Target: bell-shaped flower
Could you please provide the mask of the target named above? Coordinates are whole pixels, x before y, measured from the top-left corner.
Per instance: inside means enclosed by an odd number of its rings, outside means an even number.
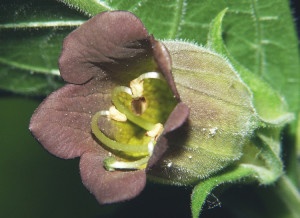
[[[159,160],[168,147],[166,135],[183,124],[188,117],[189,109],[180,100],[171,72],[171,58],[165,46],[148,33],[141,21],[134,15],[128,12],[120,11],[102,13],[92,18],[68,35],[64,41],[62,52],[59,61],[59,66],[62,78],[69,83],[46,98],[33,115],[30,124],[30,130],[35,137],[48,151],[56,156],[67,159],[80,157],[80,173],[84,184],[96,197],[100,203],[109,203],[133,198],[143,190],[146,182],[146,171]]]

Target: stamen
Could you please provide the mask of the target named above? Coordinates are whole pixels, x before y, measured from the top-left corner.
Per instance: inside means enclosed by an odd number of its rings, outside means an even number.
[[[112,97],[112,101],[116,108],[127,117],[127,119],[131,121],[133,123],[146,130],[152,130],[155,126],[154,124],[136,115],[119,100],[119,97],[118,97],[121,92],[126,92],[128,95],[128,88],[123,86],[118,86],[120,87],[116,87],[113,91]]]
[[[98,120],[103,114],[101,110],[100,112],[98,112],[92,117],[91,126],[93,134],[106,146],[112,149],[112,150],[126,153],[126,154],[134,157],[145,156],[149,154],[148,151],[148,144],[142,145],[131,145],[120,143],[109,138],[99,129],[98,124]]]
[[[139,78],[132,80],[130,83],[130,87],[132,91],[132,96],[134,99],[139,98],[143,96],[143,80],[141,80]]]
[[[138,98],[143,97],[143,80],[148,79],[159,79],[164,80],[163,76],[159,73],[155,72],[148,72],[141,75],[137,78],[131,81],[130,83],[130,87],[132,91],[132,96],[134,99]]]
[[[145,73],[139,76],[138,78],[139,80],[150,79],[157,79],[164,80],[164,78],[160,73],[156,72],[148,72],[146,73]]]
[[[143,99],[143,80],[146,79],[157,79],[164,80],[163,76],[160,74],[156,72],[148,72],[146,73],[141,75],[137,78],[131,81],[130,84],[130,88],[123,86],[116,87],[113,91],[112,97],[112,101],[116,108],[127,117],[127,119],[144,129],[149,131],[156,127],[155,126],[154,124],[132,113],[132,111],[128,108],[120,101],[118,96],[122,92],[129,94],[133,99],[133,103],[134,101],[138,100],[141,105],[140,104],[138,108],[135,104],[131,106],[135,106],[134,109],[140,109],[138,110],[134,110],[134,112],[138,115],[142,114],[146,109],[147,105],[147,103],[140,102],[140,99]]]
[[[118,153],[114,154],[121,157],[125,161],[120,161],[110,155],[104,161],[104,167],[109,171],[113,171],[117,169],[125,169],[130,170],[145,169],[154,149],[157,139],[163,133],[163,126],[160,122],[155,124],[146,120],[140,116],[145,112],[148,106],[146,99],[143,95],[144,89],[144,79],[157,79],[164,80],[164,77],[160,74],[156,72],[146,72],[130,82],[130,87],[120,86],[114,88],[112,95],[112,102],[114,106],[110,106],[109,110],[97,112],[92,118],[91,124],[91,128],[94,135],[103,145],[111,149],[113,151]],[[149,143],[144,145],[136,144],[124,144],[109,138],[102,132],[98,125],[98,121],[101,116],[107,116],[109,119],[121,122],[125,122],[128,120],[135,124],[139,127],[147,131],[144,137],[149,137]],[[128,96],[124,98],[126,104],[123,103],[122,96],[124,97],[124,92],[131,97],[131,109],[127,104],[130,99]],[[136,160],[132,160],[132,157],[141,159]],[[120,153],[126,154],[124,156]]]
[[[108,118],[116,121],[125,122],[127,119],[126,115],[117,110],[115,106],[112,106],[110,107],[108,112],[109,112],[107,116],[108,116]]]
[[[109,157],[104,160],[104,167],[109,171],[113,171],[116,169],[128,169],[133,170],[142,169],[146,168],[149,158],[149,156],[142,158],[138,160],[134,161],[126,162],[128,161],[118,161],[113,157]]]
[[[146,110],[148,105],[146,99],[143,97],[141,97],[137,99],[133,99],[131,103],[131,108],[133,112],[137,115],[142,115],[145,111]]]
[[[104,111],[99,111],[100,115],[105,116],[109,116],[110,112],[106,110]]]
[[[150,137],[155,139],[156,141],[158,137],[162,134],[163,130],[163,125],[161,123],[157,123],[152,130],[146,132],[146,135]]]

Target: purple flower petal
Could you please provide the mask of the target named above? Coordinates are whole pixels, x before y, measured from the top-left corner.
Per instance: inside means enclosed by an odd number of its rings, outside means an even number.
[[[83,183],[95,196],[100,203],[109,203],[121,201],[130,199],[134,197],[140,193],[143,189],[146,183],[146,177],[145,170],[131,171],[113,171],[115,172],[106,171],[103,167],[103,154],[99,153],[92,152],[88,152],[83,154],[80,161],[80,171]]]
[[[148,170],[152,168],[163,155],[168,148],[168,140],[166,136],[166,135],[182,126],[187,120],[189,115],[189,110],[188,106],[181,102],[177,104],[177,105],[172,112],[168,118],[164,126],[164,130],[162,134],[158,140],[153,152],[153,153],[148,163],[147,168]]]
[[[188,106],[182,102],[178,103],[168,118],[164,126],[164,130],[163,135],[165,135],[173,131],[183,125],[183,124],[188,118],[189,114],[189,110],[190,110]]]
[[[167,49],[161,42],[154,40],[153,36],[151,39],[151,40],[153,51],[154,58],[158,66],[160,72],[162,72],[172,91],[177,100],[180,100],[180,97],[176,87],[175,82],[173,78],[172,71],[172,64],[171,57]]]
[[[131,13],[123,11],[116,11],[112,12],[105,12],[97,15],[89,20],[67,36],[64,41],[62,54],[59,60],[59,63],[61,74],[65,81],[70,83],[81,84],[86,82],[95,76],[99,76],[102,78],[115,68],[116,71],[125,66],[124,63],[121,67],[119,61],[126,59],[132,59],[148,52],[147,49],[150,49],[149,44],[148,45],[142,42],[148,37],[148,33],[141,21]]]
[[[67,85],[48,96],[34,113],[31,119],[29,129],[38,141],[51,153],[59,157],[68,159],[80,156],[83,152],[88,151],[97,150],[100,145],[92,138],[90,125],[92,115],[102,109],[106,109],[111,104],[108,90],[102,88],[104,85],[109,86],[109,82],[103,84],[98,81],[91,81],[84,85],[75,85],[71,84]]]

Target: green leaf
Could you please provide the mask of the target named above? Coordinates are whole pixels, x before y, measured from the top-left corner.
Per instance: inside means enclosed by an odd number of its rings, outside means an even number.
[[[197,185],[194,187],[191,198],[191,204],[192,214],[193,218],[197,218],[198,217],[207,197],[215,187],[225,183],[235,183],[252,175],[253,175],[253,173],[252,169],[243,167],[244,166],[239,166],[235,168],[231,168],[227,171],[226,171],[219,175],[210,178],[201,182]]]
[[[25,28],[32,27],[37,28],[46,27],[69,26],[76,26],[83,22],[87,18],[80,14],[75,12],[67,7],[54,1],[50,0],[1,0],[0,4],[1,6],[0,25],[0,29],[15,28]]]
[[[231,29],[225,33],[225,41],[229,51],[240,63],[248,68],[252,72],[270,84],[270,86],[283,96],[288,103],[290,110],[294,112],[298,110],[300,104],[298,95],[299,87],[299,54],[298,45],[288,1],[275,1],[251,1],[252,5],[251,10],[243,11],[244,15],[225,21],[224,29]],[[229,8],[230,15],[235,12],[230,11],[234,8]]]
[[[297,94],[299,82],[299,57],[296,36],[287,0],[277,0],[271,4],[267,0],[259,1],[246,0],[242,2],[233,0],[227,1],[213,1],[205,0],[199,1],[195,0],[187,1],[182,0],[169,2],[164,2],[157,0],[148,1],[144,0],[121,1],[117,0],[60,0],[71,8],[69,9],[62,5],[49,0],[37,1],[13,1],[1,2],[0,28],[18,28],[26,26],[43,26],[52,25],[58,27],[63,27],[67,25],[76,26],[87,18],[74,11],[91,16],[106,10],[128,10],[140,17],[147,27],[157,38],[166,39],[183,39],[196,42],[201,44],[205,44],[210,22],[218,12],[228,7],[228,13],[225,20],[224,29],[225,40],[230,52],[240,62],[256,74],[265,79],[274,88],[284,95],[292,110],[296,111],[300,104]],[[59,48],[62,41],[53,41],[52,46]],[[61,21],[63,23],[47,22],[52,19]],[[52,53],[48,55],[57,58],[58,49],[56,54]],[[27,21],[34,22],[28,25]],[[38,67],[42,64],[36,63]],[[39,54],[47,55],[43,52]],[[15,62],[19,60],[9,60]],[[23,64],[27,65],[26,60]]]
[[[107,11],[116,10],[118,9],[110,6],[111,2],[102,1],[92,0],[57,0],[64,3],[70,7],[71,8],[73,8],[89,16],[93,16],[103,11]]]
[[[284,175],[278,181],[275,187],[274,188],[274,192],[281,198],[283,202],[283,206],[284,206],[288,209],[288,213],[285,214],[285,217],[291,218],[295,218],[299,217],[300,211],[300,196],[299,191],[293,184],[289,179],[288,177]],[[274,214],[275,218],[276,214]]]
[[[0,89],[10,91],[15,93],[31,95],[40,96],[44,96],[48,94],[52,91],[59,88],[63,85],[63,80],[58,77],[46,74],[38,73],[31,71],[23,70],[8,64],[1,64],[0,62],[0,67],[1,71],[0,76]]]
[[[211,193],[213,189],[222,184],[226,183],[231,184],[243,181],[243,183],[257,181],[261,184],[267,184],[274,183],[277,179],[283,175],[283,169],[282,162],[280,158],[281,153],[280,146],[280,130],[275,131],[268,129],[259,129],[257,134],[258,136],[247,143],[245,147],[244,146],[243,156],[235,165],[235,167],[230,167],[214,176],[200,182],[194,189],[192,195],[192,213],[194,218],[198,217],[208,195]],[[297,194],[295,186],[284,176],[279,181],[279,185],[277,189],[280,196],[285,202],[292,213],[299,210],[300,198],[299,194]],[[288,186],[283,186],[281,182],[288,183]],[[290,205],[286,202],[290,200],[294,201]]]
[[[191,206],[193,218],[199,217],[200,212],[204,205],[206,199],[210,194],[212,190],[220,185],[225,183],[230,184],[239,183],[247,181],[251,181],[251,178],[256,174],[252,170],[243,166],[237,166],[239,167],[229,169],[219,176],[213,177],[201,183],[194,187],[193,192],[191,198]],[[295,218],[299,217],[300,209],[300,196],[298,191],[289,180],[286,176],[282,176],[273,188],[273,192],[277,194],[275,197],[279,198],[283,204],[278,209],[270,208],[270,212],[274,218],[280,218],[284,217]],[[272,202],[273,200],[267,197],[267,201]],[[282,214],[282,211],[286,210],[286,213]],[[281,213],[275,214],[279,212]]]
[[[64,37],[77,26],[84,22],[86,17],[78,14],[58,3],[48,0],[41,1],[2,1],[0,5],[1,10],[0,17],[0,73],[1,81],[0,88],[5,90],[23,94],[40,95],[44,95],[48,94],[55,89],[61,86],[62,82],[59,78],[58,61]]]
[[[263,81],[256,75],[247,70],[230,55],[223,42],[221,24],[226,11],[227,10],[223,10],[212,22],[208,39],[208,46],[213,49],[225,55],[231,60],[235,67],[239,72],[241,76],[250,88],[253,93],[254,97],[254,103],[255,107],[261,118],[263,120],[269,125],[280,127],[289,122],[294,118],[293,114],[288,112],[288,108],[283,99],[283,97],[279,96],[267,83]],[[275,128],[271,128],[273,129],[264,130],[263,129],[264,133],[257,133],[260,137],[260,138],[264,140],[269,139],[265,143],[270,146],[275,145],[278,147],[280,146],[280,140],[279,136],[281,129]],[[292,177],[294,182],[297,183],[297,169],[293,166],[292,168],[293,163],[296,164],[296,160],[292,161],[295,157],[294,155],[290,155],[288,168],[288,172]],[[267,135],[271,134],[274,136],[267,136],[264,134],[268,131]],[[291,144],[290,147],[294,147]],[[276,150],[280,150],[277,147]],[[278,158],[279,156],[278,152],[277,154]],[[289,170],[293,168],[293,171]]]
[[[58,29],[46,28],[44,29],[35,29],[28,31],[27,29],[9,30],[6,29],[1,31],[0,42],[1,42],[0,46],[1,52],[0,59],[0,63],[9,65],[13,67],[25,70],[57,76],[59,76],[57,61],[60,53],[61,48],[61,44],[57,43],[62,41],[65,36],[69,31]]]
[[[293,114],[288,112],[287,106],[282,96],[281,96],[256,74],[254,74],[247,69],[238,62],[236,60],[229,52],[227,48],[225,47],[222,36],[222,25],[223,19],[227,9],[226,9],[219,13],[217,17],[212,21],[208,37],[208,41],[207,45],[208,47],[225,56],[229,59],[242,78],[244,82],[248,85],[253,94],[253,101],[255,108],[261,119],[265,122],[270,125],[282,126],[293,120],[294,116]]]
[[[225,182],[232,182],[245,177],[254,180],[258,180],[262,184],[269,184],[275,182],[283,173],[283,166],[281,158],[280,137],[281,128],[266,128],[257,130],[256,135],[244,148],[243,157],[238,162],[238,168],[248,169],[248,174],[244,174],[243,170],[242,170],[236,174],[235,169],[228,171],[236,176],[228,179],[226,176],[228,172],[222,172],[215,176],[211,182],[212,178],[202,181],[194,190],[192,200],[192,209],[194,218],[198,216],[207,194],[202,193],[210,193],[214,187]],[[238,72],[249,87],[253,94],[253,101],[255,108],[263,121],[271,125],[279,127],[291,121],[293,117],[293,114],[287,112],[287,107],[281,97],[265,82],[260,79],[257,75],[252,73],[233,58],[225,46],[222,37],[222,32],[221,25],[223,21],[223,18],[227,9],[225,9],[214,19],[211,25],[208,40],[208,46],[212,49],[220,53],[229,58]],[[282,196],[293,199],[293,207],[289,210],[294,214],[299,206],[299,195],[291,194],[295,188],[291,183],[292,188],[285,187]],[[288,199],[282,199],[286,201]]]
[[[261,129],[257,130],[256,134],[257,136],[255,137],[244,147],[243,156],[237,164],[241,165],[244,167],[249,168],[253,170],[253,180],[258,180],[260,184],[270,184],[276,181],[283,173],[283,165],[282,161],[280,157],[281,156],[280,139],[280,129],[270,129]]]

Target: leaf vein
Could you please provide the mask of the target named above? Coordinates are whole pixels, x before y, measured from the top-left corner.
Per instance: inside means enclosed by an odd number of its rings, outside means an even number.
[[[260,21],[259,23],[259,18],[257,6],[257,0],[252,0],[252,15],[254,19],[255,31],[256,35],[255,39],[256,49],[256,56],[255,54],[256,60],[256,65],[257,67],[255,71],[257,74],[261,76],[262,75],[264,71],[265,61],[265,52],[263,46],[261,45],[262,39],[262,27]]]
[[[184,15],[185,8],[186,2],[186,0],[177,0],[176,5],[174,19],[172,23],[173,23],[172,27],[170,28],[169,37],[171,39],[175,39],[178,34],[180,30],[180,26],[182,22]]]
[[[0,24],[0,29],[21,28],[36,28],[55,27],[74,27],[72,26],[76,27],[80,25],[86,21],[83,20],[76,20],[72,21],[56,21],[38,22],[26,22],[14,23]]]

